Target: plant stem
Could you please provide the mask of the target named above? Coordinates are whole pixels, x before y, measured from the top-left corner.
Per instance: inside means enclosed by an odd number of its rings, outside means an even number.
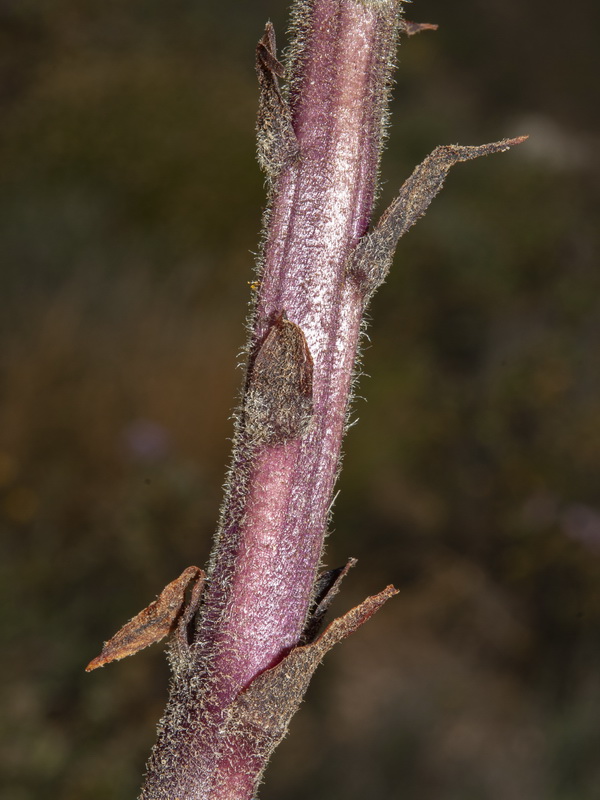
[[[341,617],[316,639],[318,624],[345,571],[324,576],[315,584],[337,474],[365,305],[386,276],[398,238],[422,215],[455,162],[506,149],[518,139],[478,147],[440,147],[415,170],[380,223],[368,234],[386,118],[390,80],[401,22],[399,0],[297,0],[293,9],[292,39],[287,74],[277,60],[273,30],[269,24],[256,52],[261,96],[259,119],[259,160],[267,172],[270,194],[247,352],[248,364],[223,507],[204,594],[193,630],[188,631],[202,590],[196,581],[188,607],[181,613],[181,593],[202,571],[189,567],[151,607],[129,623],[116,645],[118,658],[164,634],[166,614],[180,615],[170,651],[173,678],[169,702],[150,761],[140,800],[251,800],[272,750],[281,740],[314,670],[328,648],[353,631],[396,592],[391,586]],[[290,83],[286,98],[277,80],[285,75]],[[433,27],[416,24],[408,32]],[[108,660],[102,655],[90,668]]]
[[[275,664],[299,642],[306,621],[326,530],[339,460],[361,323],[364,298],[346,269],[351,252],[368,227],[374,198],[391,69],[394,62],[399,22],[399,4],[394,0],[317,0],[295,4],[292,39],[289,107],[279,112],[290,114],[293,131],[283,132],[275,146],[278,152],[296,150],[289,162],[272,164],[269,176],[272,186],[258,290],[249,346],[250,368],[273,326],[286,326],[282,314],[299,329],[312,365],[312,410],[305,435],[282,438],[249,436],[245,400],[238,418],[234,450],[219,530],[193,646],[194,664],[190,670],[200,691],[184,691],[188,716],[195,706],[202,724],[181,724],[182,687],[173,685],[172,700],[150,766],[142,798],[250,798],[263,765],[247,753],[234,754],[218,732],[229,704],[259,673]],[[270,30],[261,45],[275,59]],[[166,780],[163,755],[167,749],[172,775]],[[169,744],[176,734],[177,746]]]
[[[215,552],[199,635],[203,645],[213,645],[214,668],[228,677],[223,682],[224,697],[231,698],[259,672],[274,663],[297,642],[303,628],[321,552],[338,464],[362,315],[362,296],[345,272],[350,253],[368,226],[373,202],[389,70],[396,44],[397,3],[366,3],[353,0],[318,0],[304,26],[302,51],[295,53],[291,103],[292,121],[300,156],[280,173],[274,185],[250,349],[253,355],[282,311],[302,330],[312,361],[312,421],[305,436],[256,448],[249,460],[243,446],[232,466],[219,543]],[[245,477],[243,488],[236,485],[241,474]]]

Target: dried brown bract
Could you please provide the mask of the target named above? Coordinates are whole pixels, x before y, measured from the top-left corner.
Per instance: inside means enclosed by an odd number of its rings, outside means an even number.
[[[299,326],[288,320],[284,312],[274,323],[257,353],[250,371],[244,402],[244,417],[246,430],[252,443],[274,445],[298,438],[305,433],[310,423],[313,408],[312,393],[313,361],[304,334]]]
[[[204,572],[196,566],[189,566],[178,578],[167,585],[156,599],[128,622],[108,641],[104,645],[100,654],[87,665],[86,671],[90,671],[114,661],[130,656],[162,639],[174,630],[182,614],[186,609],[185,597],[187,588],[193,583],[195,589],[203,584]]]

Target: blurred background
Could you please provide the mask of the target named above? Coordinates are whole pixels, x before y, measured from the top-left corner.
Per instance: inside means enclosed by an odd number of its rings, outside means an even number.
[[[402,241],[390,280],[374,301],[362,378],[346,453],[326,562],[335,567],[352,555],[359,559],[335,605],[338,613],[393,581],[402,591],[376,618],[327,657],[266,776],[261,799],[596,800],[600,795],[600,369],[600,269],[597,256],[599,190],[598,5],[591,2],[488,0],[423,0],[409,7],[408,19],[439,23],[440,30],[402,41],[380,206],[385,207],[414,166],[438,143],[474,144],[529,132],[531,141],[509,153],[456,167],[427,215]],[[5,800],[130,800],[135,797],[167,693],[167,669],[160,646],[94,674],[82,671],[103,641],[186,567],[207,559],[221,497],[246,313],[265,191],[254,157],[255,84],[253,51],[267,17],[275,21],[282,43],[288,17],[285,2],[233,0],[54,0],[0,0],[0,564],[2,593],[1,770]]]

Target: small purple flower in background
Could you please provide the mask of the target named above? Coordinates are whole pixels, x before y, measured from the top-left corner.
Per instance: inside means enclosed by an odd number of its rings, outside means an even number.
[[[582,504],[572,504],[567,507],[561,516],[561,522],[562,528],[566,535],[584,545],[595,552],[600,554],[600,511],[590,506]]]
[[[156,422],[145,419],[136,419],[123,429],[122,437],[128,456],[134,460],[149,463],[157,462],[163,459],[169,454],[171,447],[171,439],[167,430]]]
[[[559,502],[556,496],[548,492],[539,492],[530,496],[525,502],[521,510],[521,515],[523,523],[531,528],[538,529],[550,526],[556,523],[559,513]]]

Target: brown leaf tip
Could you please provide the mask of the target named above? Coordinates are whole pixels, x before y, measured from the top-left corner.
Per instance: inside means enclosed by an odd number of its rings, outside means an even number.
[[[522,143],[529,139],[529,135],[523,135],[510,139],[505,140],[507,147],[511,147]]]
[[[403,27],[404,31],[408,36],[412,36],[419,33],[423,31],[432,30],[438,30],[438,24],[422,23],[417,23],[404,20],[403,23]]]

